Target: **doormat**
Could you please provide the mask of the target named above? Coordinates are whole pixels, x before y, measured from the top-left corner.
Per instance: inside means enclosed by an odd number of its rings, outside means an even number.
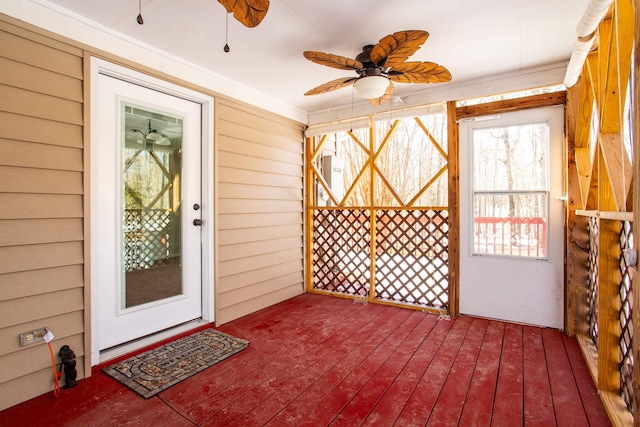
[[[248,341],[229,335],[213,329],[206,329],[188,336],[137,355],[113,365],[104,368],[103,372],[135,391],[144,397],[148,398],[245,349],[249,345]]]

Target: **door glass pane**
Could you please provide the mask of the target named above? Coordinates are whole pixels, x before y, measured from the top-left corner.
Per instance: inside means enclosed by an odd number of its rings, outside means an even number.
[[[549,127],[547,123],[531,123],[473,130],[473,212],[474,216],[473,245],[473,253],[542,258],[547,258],[549,178]]]
[[[123,204],[123,278],[120,292],[122,309],[152,302],[183,294],[181,251],[181,184],[182,118],[126,103],[122,107],[123,122],[122,153],[123,187],[121,188]]]

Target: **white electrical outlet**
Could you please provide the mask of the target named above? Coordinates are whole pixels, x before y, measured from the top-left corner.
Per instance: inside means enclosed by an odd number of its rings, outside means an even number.
[[[20,334],[19,333],[20,346],[22,347],[38,343],[39,342],[44,342],[44,338],[48,331],[49,330],[45,327],[37,329]]]

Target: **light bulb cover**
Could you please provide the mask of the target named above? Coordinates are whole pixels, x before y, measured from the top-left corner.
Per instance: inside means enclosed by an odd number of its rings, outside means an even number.
[[[386,77],[378,75],[373,75],[359,78],[354,84],[354,87],[358,94],[363,97],[369,99],[380,98],[385,94],[387,89],[389,85],[389,81]]]

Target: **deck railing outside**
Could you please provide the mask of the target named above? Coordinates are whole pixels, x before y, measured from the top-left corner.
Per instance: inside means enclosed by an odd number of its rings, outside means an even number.
[[[474,252],[481,254],[495,254],[544,258],[547,253],[547,223],[544,217],[474,217]]]

